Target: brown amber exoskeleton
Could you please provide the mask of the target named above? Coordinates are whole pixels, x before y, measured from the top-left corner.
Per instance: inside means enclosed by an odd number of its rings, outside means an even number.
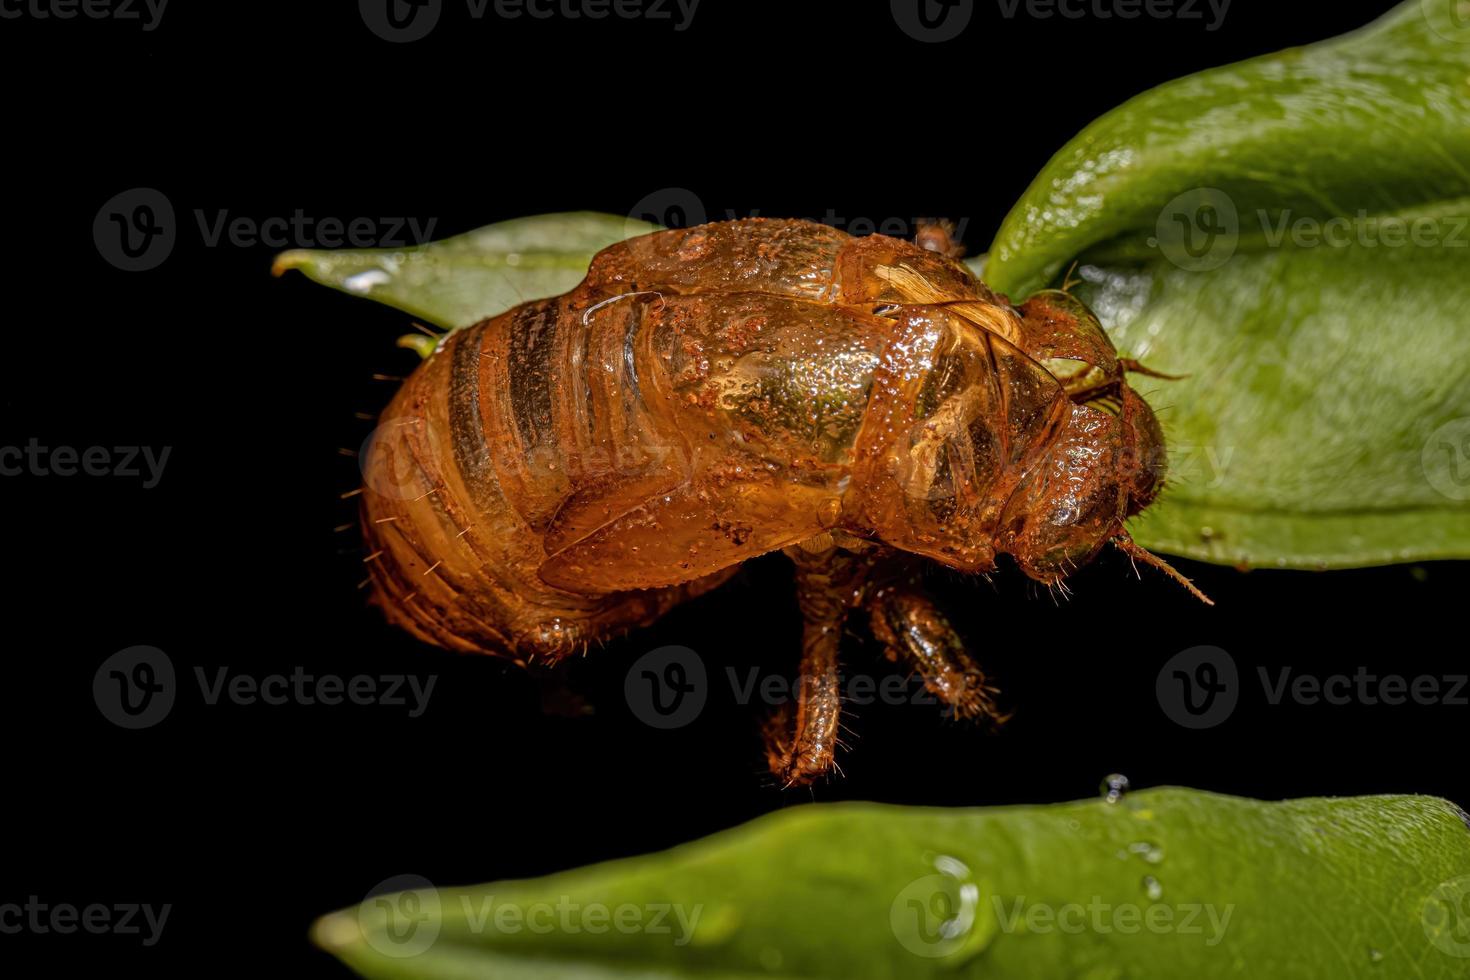
[[[424,640],[454,650],[554,662],[614,633],[649,623],[677,603],[720,584],[745,560],[782,548],[794,560],[804,627],[800,693],[792,711],[768,725],[770,767],[787,784],[806,782],[830,770],[838,731],[837,645],[845,615],[862,606],[890,657],[917,671],[933,692],[964,717],[993,716],[992,690],[945,620],[916,584],[919,558],[969,572],[988,572],[1003,552],[1034,579],[1054,584],[1113,540],[1149,560],[1125,535],[1122,521],[1154,500],[1162,476],[1162,435],[1149,406],[1125,383],[1122,363],[1091,312],[1064,291],[1043,292],[1016,310],[946,254],[883,236],[857,238],[809,221],[750,219],[655,233],[609,247],[595,257],[585,281],[564,296],[529,303],[451,335],[405,383],[387,410],[364,462],[363,520],[375,597],[389,619]]]

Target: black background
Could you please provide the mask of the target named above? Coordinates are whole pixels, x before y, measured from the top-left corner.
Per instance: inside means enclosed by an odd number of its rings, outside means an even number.
[[[922,45],[898,30],[885,3],[704,1],[687,32],[661,21],[470,20],[453,0],[432,36],[390,45],[368,33],[353,2],[282,5],[173,2],[155,32],[124,22],[4,20],[7,328],[0,444],[172,446],[158,487],[118,478],[4,478],[6,834],[0,901],[173,904],[161,942],[149,949],[127,936],[0,936],[0,950],[43,956],[60,973],[95,958],[160,975],[347,975],[305,940],[313,916],[358,901],[381,879],[410,872],[444,885],[525,876],[675,844],[811,798],[956,805],[1057,801],[1093,794],[1103,774],[1264,797],[1416,791],[1470,801],[1462,760],[1465,707],[1268,705],[1253,679],[1258,664],[1306,672],[1463,673],[1463,563],[1313,574],[1182,565],[1219,603],[1206,610],[1165,580],[1105,554],[1059,603],[1009,569],[990,583],[936,575],[945,606],[1018,713],[997,735],[948,722],[930,706],[870,705],[848,715],[856,746],[841,759],[847,778],[807,791],[779,792],[762,773],[758,705],[739,704],[722,682],[692,725],[667,733],[640,723],[621,693],[632,661],[666,643],[693,647],[717,680],[728,667],[788,671],[800,629],[783,560],[754,561],[731,585],[577,664],[572,679],[597,713],[581,720],[542,715],[538,686],[493,660],[447,656],[386,627],[364,600],[356,535],[331,530],[352,518],[356,463],[337,449],[358,446],[393,388],[369,375],[407,373],[415,357],[391,345],[410,317],[270,270],[271,247],[205,246],[194,215],[437,218],[436,238],[523,214],[587,208],[621,214],[660,188],[689,187],[709,213],[896,218],[938,213],[965,221],[967,245],[979,252],[1032,175],[1086,122],[1156,82],[1361,26],[1390,4],[1235,0],[1218,31],[1199,21],[1005,18],[986,0],[959,41]],[[236,673],[437,674],[429,710],[417,719],[393,707],[204,705],[192,672],[227,665]],[[1248,679],[1239,709],[1222,726],[1194,733],[1172,724],[1158,706],[1154,679],[1168,657],[1201,643],[1228,649]],[[107,655],[138,643],[166,650],[186,691],[165,722],[141,732],[113,727],[92,702],[91,679]],[[105,263],[92,239],[93,216],[114,193],[142,185],[163,191],[178,214],[178,244],[159,269],[128,274]],[[846,650],[851,672],[887,673],[871,644],[854,635]]]

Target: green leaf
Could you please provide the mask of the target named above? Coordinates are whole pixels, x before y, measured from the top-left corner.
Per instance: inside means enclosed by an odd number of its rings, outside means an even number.
[[[582,280],[592,257],[602,249],[624,239],[656,230],[658,226],[627,218],[587,212],[575,212],[518,219],[494,224],[442,241],[405,249],[330,250],[293,250],[278,256],[272,269],[277,276],[295,268],[317,282],[402,309],[433,324],[454,329],[467,326],[519,304],[567,292]]]
[[[1470,966],[1470,818],[1446,801],[1423,797],[1372,797],[1267,803],[1180,789],[1158,789],[1104,802],[965,810],[849,804],[800,806],[670,851],[531,880],[440,890],[426,883],[320,919],[313,938],[366,977],[402,980],[508,978],[923,978],[1061,978],[1372,977],[1464,978]]]
[[[1454,0],[1413,0],[1366,30],[1340,39],[1198,74],[1143,94],[1089,126],[1048,164],[1004,222],[989,254],[988,282],[1017,298],[1056,281],[1076,261],[1077,294],[1096,309],[1121,352],[1186,381],[1139,383],[1162,414],[1173,470],[1164,498],[1135,522],[1135,537],[1156,550],[1244,566],[1334,567],[1470,555],[1470,77],[1470,27],[1455,17]]]

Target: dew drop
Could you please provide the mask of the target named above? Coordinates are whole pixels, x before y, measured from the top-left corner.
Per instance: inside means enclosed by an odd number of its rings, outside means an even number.
[[[1099,791],[1105,803],[1114,804],[1120,802],[1131,786],[1126,776],[1116,773],[1107,775],[1100,784]]]
[[[1147,863],[1156,865],[1162,863],[1164,856],[1164,850],[1157,845],[1147,841],[1140,841],[1129,844],[1129,851],[1140,856]]]
[[[343,286],[347,291],[361,295],[370,293],[375,287],[389,283],[393,280],[387,272],[380,268],[375,268],[358,273],[343,280]]]
[[[1150,875],[1142,878],[1142,883],[1147,897],[1152,901],[1158,901],[1163,895],[1163,888],[1161,883],[1154,877]]]

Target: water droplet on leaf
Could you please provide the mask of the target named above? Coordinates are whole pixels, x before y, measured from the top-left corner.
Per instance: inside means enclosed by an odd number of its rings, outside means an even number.
[[[1140,841],[1129,844],[1129,851],[1140,856],[1146,862],[1150,864],[1161,864],[1164,858],[1164,850],[1157,845],[1147,841]]]
[[[1128,778],[1122,774],[1114,773],[1105,777],[1100,785],[1099,790],[1104,802],[1110,804],[1115,804],[1121,801],[1130,788],[1130,784]]]

